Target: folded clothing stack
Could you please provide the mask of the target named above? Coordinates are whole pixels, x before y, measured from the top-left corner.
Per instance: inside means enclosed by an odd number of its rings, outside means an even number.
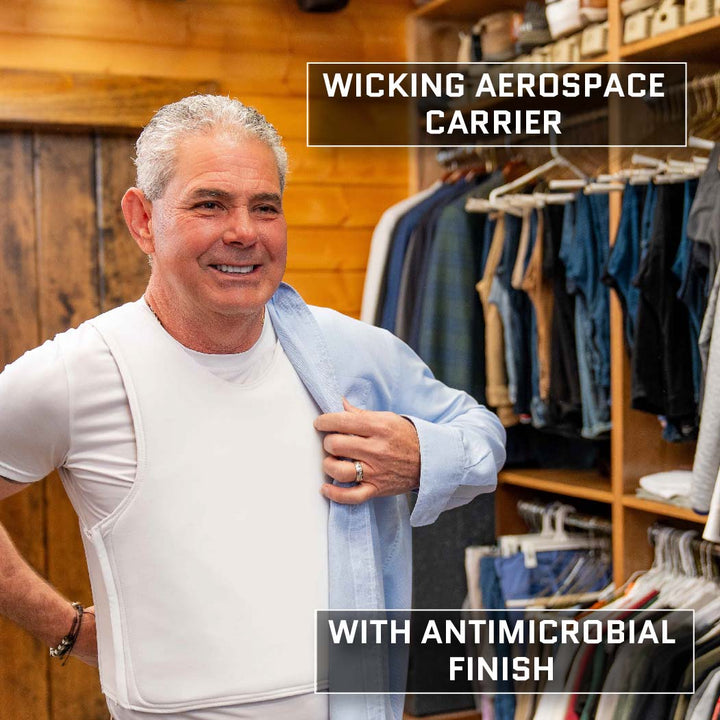
[[[460,63],[481,61],[492,62],[503,62],[514,59],[519,62],[547,62],[574,63],[585,57],[591,57],[607,51],[607,0],[552,0],[545,4],[540,0],[527,0],[522,14],[512,10],[500,11],[480,18],[470,32],[461,32],[457,58]]]
[[[661,501],[685,507],[690,507],[690,501],[689,497],[691,488],[692,471],[686,470],[673,470],[646,475],[640,478],[639,483],[638,496]]]
[[[603,22],[608,18],[607,0],[552,0],[547,2],[546,13],[551,33],[553,38],[559,38],[577,32],[589,23]]]

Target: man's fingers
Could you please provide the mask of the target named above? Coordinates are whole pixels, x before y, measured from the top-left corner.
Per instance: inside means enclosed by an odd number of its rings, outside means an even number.
[[[357,478],[354,461],[342,460],[332,456],[324,457],[322,465],[324,473],[339,482],[346,483],[355,482]],[[370,469],[367,463],[362,462],[364,480],[367,480]]]
[[[388,417],[393,414],[381,411],[370,411],[356,407],[343,398],[344,412],[326,413],[319,416],[314,421],[315,429],[325,432],[333,432],[356,435],[365,437],[384,434],[388,423]]]
[[[323,461],[323,470],[331,479],[350,487],[339,487],[328,484],[324,485],[322,491],[327,498],[340,503],[362,503],[372,498],[403,494],[418,486],[420,474],[420,456],[417,432],[411,421],[394,413],[359,409],[343,398],[343,412],[320,415],[315,421],[315,429],[325,432],[323,446],[328,455]],[[358,485],[352,485],[357,480],[355,461],[361,461],[363,469],[362,482]]]
[[[376,496],[378,491],[374,485],[367,483],[345,488],[333,485],[329,483],[325,483],[322,487],[322,492],[324,496],[332,501],[342,504],[360,504]]]
[[[323,439],[323,446],[324,450],[335,457],[344,458],[349,458],[353,460],[367,460],[372,453],[374,444],[372,439],[359,436],[337,433],[327,433]]]
[[[352,405],[344,396],[342,400],[344,409],[348,412],[357,414],[362,413],[362,409]]]
[[[315,419],[314,426],[316,430],[324,432],[332,432],[357,435],[362,436],[367,436],[373,433],[375,426],[368,414],[357,412],[345,411],[343,412],[322,414]]]

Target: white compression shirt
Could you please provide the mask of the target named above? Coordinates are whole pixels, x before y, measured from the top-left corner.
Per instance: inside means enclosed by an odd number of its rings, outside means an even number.
[[[58,467],[82,525],[88,529],[110,514],[130,492],[136,473],[136,444],[131,414],[119,371],[107,345],[93,326],[86,325],[70,332],[74,338],[70,350],[76,357],[62,356],[56,343],[49,341],[27,353],[0,373],[0,475],[16,482],[31,482],[41,479]],[[327,717],[327,697],[320,695],[303,695],[270,701],[159,716],[155,714],[123,709],[108,701],[114,720],[197,720],[264,719],[291,717],[301,720],[321,720]],[[262,380],[279,345],[272,324],[268,318],[257,342],[247,352],[229,355],[204,354],[183,347],[184,351],[211,372],[231,382],[254,383]],[[81,386],[73,395],[75,402],[71,406],[64,362],[82,362]]]
[[[74,341],[71,350],[77,357],[62,358],[57,343],[49,341],[27,353],[0,373],[0,475],[17,482],[29,482],[41,479],[58,467],[68,472],[77,495],[73,500],[83,526],[90,528],[111,513],[130,491],[136,473],[136,445],[131,415],[121,377],[112,354],[95,328],[85,325],[71,332]],[[243,353],[228,355],[203,354],[183,347],[184,351],[213,373],[233,382],[249,383],[262,379],[278,343],[270,321],[264,323],[260,337],[253,347]],[[84,370],[74,406],[70,407],[64,362],[81,362]]]

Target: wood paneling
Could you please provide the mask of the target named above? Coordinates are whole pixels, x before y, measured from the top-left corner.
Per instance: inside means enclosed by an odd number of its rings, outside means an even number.
[[[0,137],[0,190],[5,208],[0,218],[0,319],[0,368],[27,350],[39,344],[34,199],[32,163],[32,137],[25,133],[6,133]],[[0,688],[2,700],[1,716],[21,720],[48,720],[47,707],[48,687],[45,662],[41,659],[46,651],[41,644],[0,618]],[[43,486],[36,485],[5,501],[0,507],[0,518],[24,557],[40,572],[45,572],[45,534]]]
[[[306,141],[306,106],[305,97],[285,96],[264,96],[249,94],[245,91],[242,78],[236,83],[234,79],[230,78],[223,85],[224,89],[232,96],[240,98],[244,103],[254,107],[264,114],[269,121],[274,124],[280,134],[287,140],[295,140]]]
[[[38,186],[40,301],[40,333],[42,337],[50,337],[91,317],[98,312],[98,270],[95,189],[95,165],[93,139],[86,135],[38,134],[36,144]]]
[[[235,78],[234,85],[241,88],[243,93],[282,95],[290,93],[301,95],[305,93],[305,60],[275,53],[250,53],[236,47],[229,51],[140,45],[131,41],[118,42],[39,35],[20,35],[0,33],[0,66],[11,69],[28,69],[51,72],[61,69],[70,73],[95,73],[104,72],[110,75],[137,77],[149,75],[169,79]]]
[[[402,18],[402,5],[397,2],[357,2],[345,12],[311,15],[301,12],[294,1],[224,3],[213,0],[186,0],[180,3],[159,3],[152,0],[106,0],[102,3],[84,3],[77,0],[57,0],[53,2],[8,4],[0,15],[0,31],[8,34],[42,35],[110,41],[127,41],[154,46],[231,50],[242,44],[244,51],[292,54],[310,59],[349,57],[361,60],[366,52],[378,59],[391,48],[396,55],[402,48],[402,28],[397,21]]]
[[[218,84],[211,82],[200,83],[160,80],[153,78],[134,78],[5,70],[0,75],[0,122],[20,124],[77,126],[94,128],[113,127],[143,127],[160,105],[178,100],[194,92],[216,93]]]
[[[350,270],[364,271],[367,263],[372,231],[370,229],[320,228],[311,227],[297,228],[290,227],[288,235],[288,270],[316,270],[320,269],[342,271]]]
[[[149,265],[146,257],[138,247],[127,229],[120,206],[120,202],[125,191],[134,184],[135,174],[132,159],[134,152],[134,138],[101,136],[96,143],[98,161],[97,176],[97,185],[102,201],[100,205],[100,256],[101,260],[100,299],[101,309],[105,311],[137,298],[142,294],[149,278]]]
[[[239,95],[250,94],[268,96],[305,95],[306,63],[310,61],[357,62],[373,60],[396,63],[405,59],[396,51],[365,51],[360,55],[347,50],[318,57],[280,54],[275,52],[250,52],[245,50],[242,43],[225,50],[186,47],[161,47],[120,41],[115,42],[37,35],[22,36],[0,32],[0,66],[11,69],[31,68],[40,71],[53,71],[58,69],[57,57],[62,57],[62,70],[72,73],[96,73],[102,71],[114,76],[153,76],[166,78],[204,80],[209,77],[221,79],[224,85],[233,87]]]
[[[359,317],[364,279],[364,271],[329,272],[320,270],[287,270],[285,277],[285,281],[292,285],[309,304],[331,307],[341,312],[355,317]]]
[[[91,136],[48,135],[37,136],[36,154],[38,186],[40,315],[41,337],[50,337],[97,314],[99,310],[98,284],[98,243],[96,217],[94,144]],[[47,517],[47,576],[51,583],[70,599],[89,604],[91,595],[77,519],[57,475],[53,474],[46,484]],[[52,662],[50,677],[50,703],[52,720],[95,720],[103,710],[104,701],[100,693],[97,671],[76,660],[64,667]]]
[[[407,183],[407,150],[396,148],[329,148],[307,147],[304,141],[292,139],[285,143],[290,161],[289,184],[347,184],[396,185],[405,187]]]
[[[28,133],[0,133],[0,189],[5,207],[0,217],[0,260],[2,264],[2,281],[0,285],[0,362],[4,364],[37,344],[38,336],[37,280],[35,234],[34,195],[32,164],[32,136]]]
[[[290,225],[295,227],[324,226],[348,228],[373,228],[378,221],[384,209],[397,202],[406,196],[406,188],[400,185],[378,186],[359,185],[355,186],[304,185],[290,186],[286,190],[284,202],[285,213]]]

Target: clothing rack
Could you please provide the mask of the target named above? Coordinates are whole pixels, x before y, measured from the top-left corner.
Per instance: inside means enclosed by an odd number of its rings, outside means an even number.
[[[709,88],[720,92],[720,72],[717,72],[708,74],[700,75],[695,77],[687,83],[687,89],[695,91]],[[669,89],[673,89],[676,87],[683,87],[682,85],[680,86],[673,86]]]
[[[671,528],[660,523],[655,523],[648,528],[648,539],[651,545],[657,547],[661,533],[671,532],[671,539],[673,543],[678,543],[683,535],[685,537],[685,541],[697,556],[708,554],[715,558],[720,559],[720,545],[706,540],[691,538],[685,533],[692,532],[696,535],[698,535],[697,531],[688,531]]]
[[[436,159],[438,163],[444,167],[466,163],[472,161],[476,161],[480,159],[479,148],[475,147],[450,147],[438,150],[436,154]]]
[[[703,108],[705,112],[712,111],[711,105],[713,92],[715,96],[715,105],[720,105],[720,72],[703,75],[699,75],[686,83],[669,86],[667,90],[669,94],[677,95],[682,91],[683,95],[691,96],[695,103],[695,111],[691,114],[696,116],[698,108]],[[483,146],[472,147],[449,147],[438,150],[436,154],[436,161],[444,167],[468,162],[474,159],[478,159]],[[563,127],[568,130],[602,120],[607,120],[609,114],[607,108],[600,108],[589,112],[573,115],[565,121]],[[522,145],[523,141],[531,137],[527,135],[517,135],[513,146]],[[677,109],[681,108],[683,104],[678,104]],[[667,104],[669,98],[663,98]],[[573,144],[565,147],[574,147]]]
[[[578,529],[592,533],[597,533],[609,535],[612,533],[612,525],[610,521],[596,516],[574,512],[574,510],[564,516],[564,526],[568,528]],[[534,517],[539,521],[546,512],[555,508],[555,511],[561,507],[569,507],[558,502],[550,505],[541,502],[521,500],[517,504],[517,508],[520,515],[526,517]]]

